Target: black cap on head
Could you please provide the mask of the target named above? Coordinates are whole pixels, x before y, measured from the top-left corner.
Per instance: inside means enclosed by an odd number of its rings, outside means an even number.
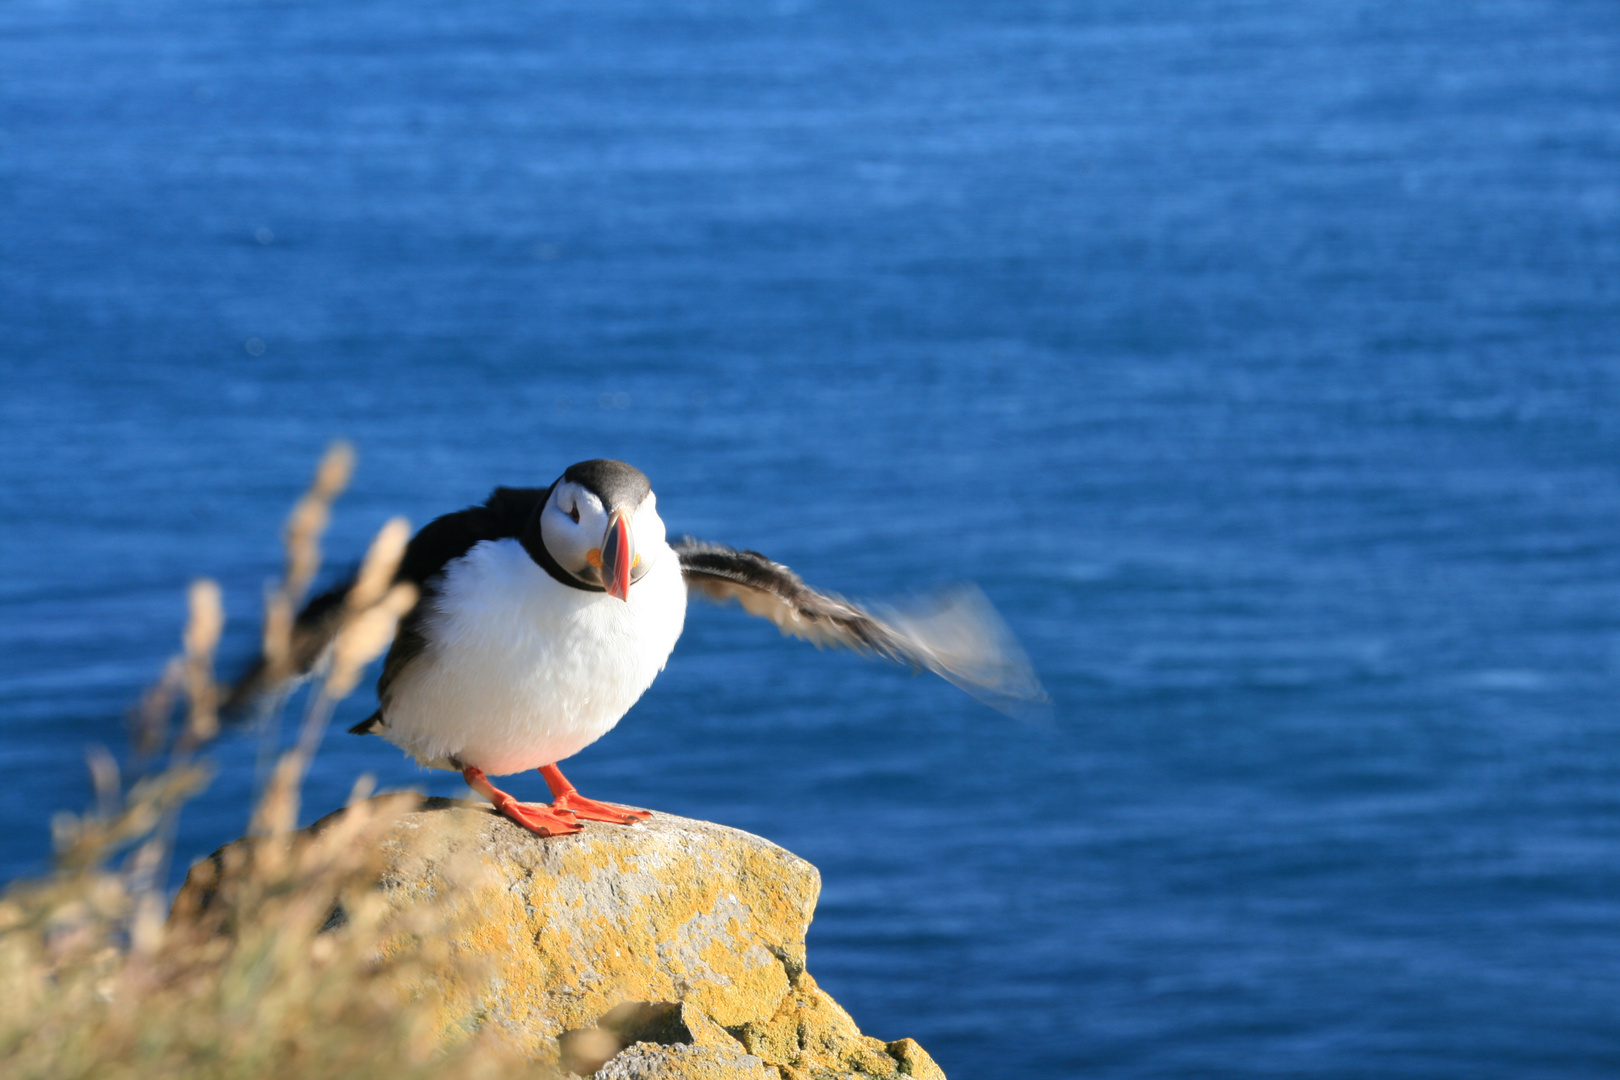
[[[650,481],[641,471],[624,462],[608,459],[594,459],[569,466],[561,480],[576,483],[597,495],[606,509],[623,508],[629,510],[639,506],[650,492]]]

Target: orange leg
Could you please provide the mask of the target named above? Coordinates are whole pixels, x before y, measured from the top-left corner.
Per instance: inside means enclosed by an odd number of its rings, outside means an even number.
[[[582,827],[567,809],[556,805],[549,808],[520,802],[510,795],[491,784],[483,771],[474,767],[467,767],[461,770],[468,785],[489,800],[499,812],[521,826],[541,836],[562,835],[581,831]]]
[[[649,812],[628,809],[579,796],[578,792],[553,763],[540,767],[539,771],[545,780],[553,796],[552,811],[566,811],[581,819],[622,824],[633,824],[638,820],[652,817]]]

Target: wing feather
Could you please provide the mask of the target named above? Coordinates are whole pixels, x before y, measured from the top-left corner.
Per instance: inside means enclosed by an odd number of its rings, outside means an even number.
[[[958,585],[906,608],[882,607],[868,610],[835,595],[811,589],[789,568],[757,552],[736,549],[687,537],[672,545],[679,555],[689,594],[717,603],[737,602],[749,614],[769,620],[783,633],[823,647],[845,648],[936,673],[986,703],[1006,711],[1047,699],[1020,645],[981,591],[972,585]]]

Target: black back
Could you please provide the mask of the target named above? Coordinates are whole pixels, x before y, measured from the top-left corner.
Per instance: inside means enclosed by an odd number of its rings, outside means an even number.
[[[465,555],[475,544],[488,540],[523,537],[548,496],[551,488],[515,488],[497,487],[484,504],[441,516],[423,527],[408,544],[395,579],[424,587],[442,572],[450,562]]]
[[[426,647],[425,622],[445,570],[451,562],[466,555],[479,542],[512,538],[520,540],[530,555],[560,581],[563,572],[540,543],[538,519],[552,488],[496,488],[484,504],[441,516],[422,528],[408,544],[394,580],[414,584],[419,590],[418,602],[399,622],[395,638],[386,658],[377,686],[381,707],[376,714],[350,729],[354,733],[371,733],[386,712],[390,685]]]

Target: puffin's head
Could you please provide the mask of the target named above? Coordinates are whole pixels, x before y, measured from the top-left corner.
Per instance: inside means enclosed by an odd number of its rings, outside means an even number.
[[[656,510],[656,499],[645,474],[621,461],[595,459],[570,466],[555,484],[540,514],[541,539],[548,553],[564,571],[591,588],[599,587],[620,600],[628,600],[628,589],[651,568],[651,560],[664,547],[665,527]]]

